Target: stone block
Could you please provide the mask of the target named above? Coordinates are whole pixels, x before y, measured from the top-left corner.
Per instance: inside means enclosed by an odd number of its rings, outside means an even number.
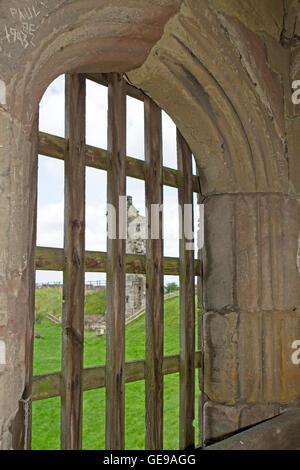
[[[291,191],[300,194],[300,162],[299,158],[300,138],[300,116],[289,119],[286,120],[286,125],[288,141],[288,154],[290,169],[290,181]],[[300,104],[298,105],[294,105],[294,108],[300,112]]]
[[[279,405],[275,404],[262,403],[262,404],[245,405],[241,407],[240,411],[239,426],[239,430],[253,425],[269,419],[280,414],[281,410]]]
[[[282,28],[283,17],[284,13],[283,8],[283,3],[279,0],[265,0],[261,2],[257,0],[250,0],[246,2],[241,2],[238,0],[233,0],[229,2],[225,2],[221,0],[211,0],[210,3],[211,7],[215,8],[217,12],[233,18],[244,24],[249,28],[256,32],[264,32],[275,38],[279,41]],[[189,3],[194,4],[193,0],[189,0]]]
[[[239,194],[210,197],[206,200],[205,209],[205,236],[203,253],[204,261],[203,279],[204,287],[204,306],[207,311],[234,310],[256,311],[289,310],[297,307],[300,303],[300,279],[297,267],[298,237],[299,231],[299,211],[297,201],[286,196],[275,194]]]
[[[214,442],[221,439],[225,439],[234,433],[246,427],[251,426],[273,417],[280,413],[279,406],[275,404],[259,404],[228,406],[209,401],[204,404],[204,442],[207,444]]]
[[[235,312],[223,313],[209,312],[204,315],[204,392],[209,400],[228,405],[247,403],[276,403],[287,404],[293,402],[300,394],[300,364],[293,362],[292,356],[295,351],[293,344],[295,340],[300,340],[300,310],[288,312]],[[246,416],[243,421],[247,422]]]
[[[267,50],[266,39],[250,30],[248,26],[244,25],[239,21],[223,15],[219,17],[228,32],[232,41],[235,43],[240,55],[241,61],[253,84],[258,98],[264,105],[273,118],[276,130],[282,139],[285,137],[284,114],[284,101],[281,75],[274,71],[269,63],[270,53],[270,49],[280,57],[280,72],[282,72],[283,59],[282,48],[274,38],[269,38]]]
[[[233,217],[235,205],[233,196],[226,195],[221,197],[209,198],[204,207],[204,237],[203,260],[203,282],[204,306],[205,310],[218,310],[235,305],[235,300],[234,296],[235,292],[235,269],[233,252],[234,234],[234,221]]]
[[[219,439],[223,439],[229,436],[239,428],[239,423],[240,407],[236,406],[227,406],[209,401],[205,403],[203,412],[204,414],[204,443],[207,444],[214,442]]]
[[[271,419],[238,433],[237,434],[205,448],[207,450],[299,450],[300,416],[300,409],[292,408],[287,411]]]
[[[238,350],[237,346],[238,320],[238,314],[234,312],[223,315],[217,313],[209,312],[204,315],[204,392],[210,399],[221,403],[234,404],[238,399]]]

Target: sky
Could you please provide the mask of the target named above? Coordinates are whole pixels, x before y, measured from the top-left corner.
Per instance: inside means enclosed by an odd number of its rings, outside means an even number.
[[[64,194],[64,161],[39,155],[38,176],[38,207],[37,230],[37,245],[63,248]],[[86,167],[86,250],[106,251],[106,171]],[[107,149],[107,88],[87,79],[86,90],[86,144]],[[39,126],[40,131],[64,137],[64,75],[53,81],[44,94],[40,103]],[[179,256],[179,243],[178,239],[179,227],[177,189],[164,186],[163,191],[164,212],[163,219],[164,256]],[[143,102],[127,96],[126,106],[127,110],[126,122],[127,128],[127,156],[144,160],[144,129]],[[163,110],[162,115],[163,147],[163,165],[172,168],[177,168],[176,146],[176,127],[170,117]],[[139,210],[141,215],[145,215],[145,189],[143,180],[127,177],[126,181],[127,189],[127,195],[131,195],[133,199],[133,205]],[[37,283],[56,282],[62,282],[62,272],[52,271],[36,271],[36,279]],[[86,273],[86,281],[105,280],[105,273]],[[164,284],[174,281],[178,283],[178,276],[164,276]],[[197,215],[197,208],[195,214],[195,223]],[[196,195],[194,201],[196,209]],[[195,164],[193,170],[195,174]]]

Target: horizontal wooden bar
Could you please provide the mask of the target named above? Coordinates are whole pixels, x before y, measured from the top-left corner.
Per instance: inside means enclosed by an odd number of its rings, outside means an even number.
[[[60,396],[61,390],[61,372],[54,372],[45,374],[37,375],[33,377],[33,383],[32,400],[35,401]],[[91,367],[83,369],[83,380],[82,387],[83,391],[91,390],[105,387],[105,365],[100,365],[102,366]],[[145,376],[145,369],[144,371],[145,360],[141,359],[125,363],[125,382],[127,383],[144,380]],[[180,362],[179,354],[173,355],[165,356],[163,360],[163,374],[166,375],[179,372]],[[195,368],[202,368],[202,351],[195,351]]]
[[[66,149],[66,141],[64,138],[48,134],[43,132],[39,132],[39,154],[58,159],[64,160]],[[106,150],[88,145],[86,145],[85,148],[86,166],[107,171],[110,160],[110,153]],[[145,180],[145,161],[126,156],[126,176],[132,177],[141,180]],[[178,188],[179,174],[177,170],[166,167],[163,167],[163,184],[167,186]],[[198,193],[200,192],[199,177],[193,174],[192,181],[193,192]]]
[[[42,247],[36,247],[35,268],[38,270],[63,271],[65,263],[64,251],[62,248]]]
[[[37,270],[49,270],[62,271],[64,268],[65,259],[64,258],[64,250],[60,248],[44,247],[36,247],[36,261],[35,266]],[[107,252],[85,251],[85,272],[106,272],[107,264]],[[136,274],[145,274],[146,270],[146,260],[144,255],[130,254],[126,254],[126,272]],[[178,275],[180,271],[179,262],[179,258],[173,257],[163,257],[163,273],[166,275]],[[194,275],[198,277],[201,273],[200,260],[194,259]]]
[[[126,96],[127,95],[141,101],[144,101],[146,95],[140,90],[131,85],[127,82],[125,80],[124,84]],[[94,82],[107,87],[108,85],[108,74],[100,73],[86,73],[88,74],[84,74],[85,78],[90,80]]]

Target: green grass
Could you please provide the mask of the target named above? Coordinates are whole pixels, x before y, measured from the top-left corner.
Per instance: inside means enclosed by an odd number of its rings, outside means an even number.
[[[55,316],[61,316],[62,296],[62,289],[53,287],[45,287],[43,288],[36,289],[35,300],[36,323],[40,323],[46,316],[47,313],[50,313]]]
[[[85,301],[86,299],[85,308],[85,313],[89,315],[96,314],[100,314],[105,315],[106,307],[106,288],[102,288],[98,290],[87,290],[86,292]]]
[[[33,449],[59,449],[59,441],[60,401],[58,397],[33,403]],[[105,388],[84,392],[83,415],[83,449],[105,449]],[[51,323],[42,316],[39,322],[36,326],[36,330],[42,335],[42,339],[35,339],[34,360],[34,374],[38,374],[60,370],[61,356],[61,327]],[[126,448],[132,450],[143,449],[145,444],[144,433],[145,407],[144,380],[132,383],[126,384],[126,394],[125,398],[126,412]],[[164,449],[178,449],[179,443],[178,437],[179,417],[179,374],[172,374],[164,377]],[[179,297],[165,301],[164,355],[179,353]],[[145,358],[145,317],[143,316],[126,327],[126,361]],[[84,367],[94,366],[105,363],[105,355],[106,341],[105,336],[98,337],[92,332],[85,332]],[[196,405],[198,393],[196,393]]]
[[[48,312],[57,317],[61,316],[62,296],[62,288],[54,287],[44,287],[36,290],[36,299],[35,306],[37,323],[39,323],[45,318]],[[106,288],[102,288],[95,290],[85,290],[85,311],[86,315],[99,314],[105,315],[106,305]]]

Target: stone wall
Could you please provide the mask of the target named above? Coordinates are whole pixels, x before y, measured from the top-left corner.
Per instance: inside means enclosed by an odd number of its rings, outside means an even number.
[[[7,362],[0,369],[0,449],[23,448],[23,435],[19,431],[23,412],[21,399],[29,394],[31,344],[28,324],[33,312],[32,290],[35,232],[34,208],[36,199],[35,185],[37,140],[35,127],[38,102],[50,82],[61,73],[126,71],[127,79],[146,93],[171,116],[192,149],[200,177],[199,188],[206,207],[206,220],[203,277],[204,303],[204,440],[209,442],[277,413],[284,407],[297,402],[300,393],[299,366],[290,363],[291,342],[297,338],[299,329],[299,278],[297,260],[299,228],[300,166],[299,162],[300,106],[291,103],[292,81],[300,79],[299,4],[298,0],[208,0],[109,0],[82,2],[56,0],[28,2],[15,0],[12,5],[0,1],[0,340],[5,341]]]
[[[278,414],[290,403],[297,400],[299,395],[300,367],[292,362],[293,342],[300,337],[300,296],[297,260],[299,225],[299,213],[297,200],[278,194],[240,194],[234,195],[213,196],[205,201],[205,230],[203,290],[204,395],[203,430],[205,443],[223,438],[240,429],[259,422]]]

